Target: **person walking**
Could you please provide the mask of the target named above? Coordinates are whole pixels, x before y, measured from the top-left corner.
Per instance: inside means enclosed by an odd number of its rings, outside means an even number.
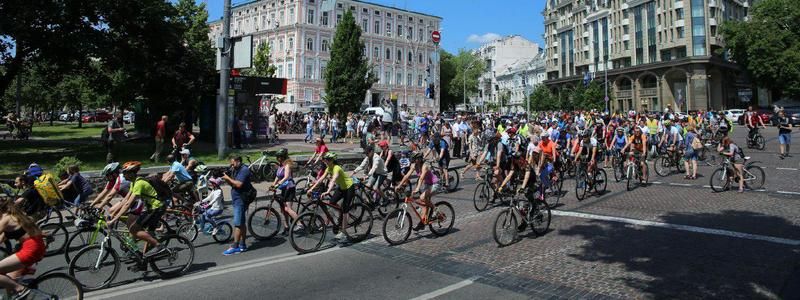
[[[310,112],[309,114],[307,114],[304,121],[306,122],[306,135],[304,138],[304,142],[309,143],[313,141],[313,131],[315,124],[315,122],[314,118]]]
[[[163,153],[163,149],[164,141],[166,134],[166,123],[169,118],[165,115],[161,116],[161,120],[156,123],[154,135],[155,147],[154,153],[150,157],[151,162],[161,161],[160,160],[161,153]]]
[[[330,118],[329,125],[329,126],[331,133],[331,137],[330,139],[331,143],[338,143],[338,132],[339,130],[338,115],[335,115]]]
[[[240,156],[235,156],[230,158],[230,169],[223,175],[222,179],[231,186],[231,194],[233,213],[233,221],[234,231],[233,233],[234,243],[222,254],[227,256],[247,251],[246,240],[246,214],[249,202],[255,199],[256,190],[251,183],[251,173],[248,166],[244,165]]]
[[[110,120],[107,127],[108,134],[107,147],[107,155],[106,159],[107,163],[113,162],[117,157],[119,145],[117,144],[121,143],[124,137],[127,136],[127,132],[125,130],[121,112],[117,112],[114,116],[114,119]]]
[[[702,147],[702,142],[699,141],[699,137],[695,129],[695,125],[691,124],[686,127],[685,144],[684,158],[685,158],[684,162],[686,173],[685,179],[693,180],[697,178],[698,155],[696,147]]]
[[[790,120],[786,115],[786,113],[782,108],[779,112],[778,123],[779,128],[778,129],[779,144],[780,153],[779,158],[783,159],[787,157],[791,157],[790,151],[791,137],[791,133],[793,126]]]

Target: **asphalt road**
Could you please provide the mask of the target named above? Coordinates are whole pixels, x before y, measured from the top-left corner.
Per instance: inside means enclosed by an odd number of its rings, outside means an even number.
[[[277,299],[544,299],[549,298],[594,299],[667,298],[798,299],[800,283],[800,179],[800,154],[784,160],[778,159],[774,128],[762,131],[769,142],[765,151],[745,150],[767,172],[767,181],[762,191],[713,193],[708,187],[708,177],[687,181],[680,174],[661,178],[651,171],[651,185],[628,192],[622,183],[609,182],[607,193],[579,201],[574,197],[574,181],[567,181],[564,186],[567,193],[553,213],[550,231],[539,237],[527,231],[516,244],[500,248],[492,239],[492,225],[500,207],[477,213],[472,204],[475,182],[462,178],[462,188],[455,193],[438,195],[433,200],[446,200],[454,206],[456,214],[455,230],[443,237],[434,237],[426,230],[414,233],[406,244],[389,247],[380,235],[380,219],[376,222],[370,239],[358,244],[338,246],[331,244],[320,252],[298,256],[285,238],[250,243],[249,252],[227,257],[221,254],[227,247],[201,235],[196,242],[194,265],[189,273],[179,278],[162,280],[154,276],[122,270],[112,288],[86,294],[91,298],[106,299],[213,299],[254,297]],[[64,257],[59,255],[44,259],[38,270],[65,267]],[[704,165],[699,172],[709,177],[714,168]],[[738,127],[734,134],[740,142],[746,131]]]

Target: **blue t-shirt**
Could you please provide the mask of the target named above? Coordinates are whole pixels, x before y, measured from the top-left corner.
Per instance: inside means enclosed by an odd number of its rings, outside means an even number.
[[[186,169],[180,162],[176,161],[174,162],[173,162],[171,166],[170,171],[174,173],[179,182],[183,182],[190,181],[193,179]]]
[[[78,173],[71,175],[69,179],[72,183],[72,185],[81,196],[85,197],[91,195],[93,192],[92,188],[90,184],[83,176]],[[85,200],[87,199],[82,199]]]
[[[242,204],[242,194],[243,194],[253,188],[253,187],[250,181],[250,172],[249,167],[245,165],[241,165],[238,171],[233,174],[233,179],[242,183],[242,187],[238,189],[233,187],[231,190],[231,195],[232,203],[237,204],[237,205]]]

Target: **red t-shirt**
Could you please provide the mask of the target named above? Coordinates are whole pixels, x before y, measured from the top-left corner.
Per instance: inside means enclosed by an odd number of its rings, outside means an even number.
[[[157,122],[156,126],[155,135],[158,138],[162,138],[165,136],[165,132],[166,126],[165,128],[165,123],[162,119],[161,121]]]
[[[320,154],[324,154],[330,151],[326,145],[320,145],[316,147],[315,152],[315,153]]]

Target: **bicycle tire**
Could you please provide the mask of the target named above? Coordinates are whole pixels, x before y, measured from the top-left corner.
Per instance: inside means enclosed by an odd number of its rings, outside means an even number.
[[[42,234],[44,237],[46,248],[45,256],[51,256],[59,253],[64,250],[66,246],[69,239],[69,234],[65,227],[61,224],[49,223],[51,224],[46,224],[41,227]]]
[[[249,216],[247,220],[248,230],[251,235],[258,240],[264,240],[272,238],[280,231],[282,224],[281,216],[275,208],[266,206],[262,206],[254,210]]]
[[[513,211],[513,208],[508,208],[503,210],[498,213],[495,219],[493,227],[493,237],[495,241],[501,248],[512,244],[518,239],[518,230],[519,222],[516,215]]]
[[[191,267],[194,257],[194,247],[191,241],[177,234],[173,234],[159,238],[159,243],[164,244],[166,248],[166,252],[162,254],[158,254],[153,257],[148,259],[150,267],[162,278],[169,278],[182,275]],[[178,258],[186,255],[188,258],[185,263],[176,264],[174,263]],[[168,265],[162,266],[158,264],[165,261]]]
[[[491,199],[491,190],[485,182],[483,182],[478,185],[473,195],[473,204],[475,209],[479,212],[486,210]]]
[[[399,202],[397,193],[391,187],[383,191],[383,197],[379,200],[377,208],[379,214],[383,219],[387,216],[389,212],[399,207]]]
[[[68,274],[77,280],[85,291],[92,291],[104,288],[111,284],[118,274],[120,266],[120,259],[116,251],[108,247],[103,248],[98,244],[85,247],[78,252],[69,263]],[[90,280],[86,277],[100,273],[98,271],[105,267],[111,267],[111,273],[107,276],[103,276],[98,280]]]
[[[551,221],[551,210],[549,206],[542,201],[533,201],[530,207],[531,211],[528,213],[529,215],[533,214],[528,222],[531,230],[539,236],[544,235],[549,229]]]
[[[192,242],[194,242],[196,239],[198,235],[200,230],[197,224],[192,224],[188,223],[186,224],[182,224],[179,228],[178,226],[177,234],[186,238]]]
[[[760,135],[757,135],[754,139],[754,144],[756,147],[756,149],[764,151],[766,143],[764,137]]]
[[[413,221],[410,214],[404,208],[397,208],[388,214],[384,220],[382,226],[382,233],[385,241],[391,245],[398,245],[404,243],[410,235],[413,225]]]
[[[350,242],[359,242],[365,240],[369,235],[373,226],[374,220],[371,210],[368,206],[360,203],[353,203],[347,212],[348,224],[344,231],[345,234]]]
[[[763,188],[765,181],[765,172],[762,167],[752,165],[745,168],[746,171],[755,177],[751,180],[745,180],[744,183],[748,189],[755,190]]]
[[[327,231],[323,217],[311,211],[309,211],[298,216],[298,217],[292,224],[290,228],[290,243],[297,252],[301,254],[317,251],[325,240],[325,236]],[[308,238],[312,242],[309,244],[303,243],[306,236],[310,236],[313,234],[317,234],[318,236]]]
[[[212,235],[213,238],[216,242],[221,243],[229,242],[232,238],[233,228],[231,224],[226,222],[219,222],[216,227],[216,233]]]
[[[71,261],[72,257],[70,253],[79,251],[81,249],[87,246],[97,244],[105,238],[106,234],[105,230],[102,229],[98,230],[94,228],[82,228],[74,233],[70,236],[64,250],[64,254],[67,264]]]
[[[714,171],[710,177],[709,182],[710,188],[711,186],[712,191],[719,193],[725,191],[728,187],[730,183],[727,177],[727,173],[723,179],[724,168],[722,167]]]
[[[447,191],[450,192],[455,192],[457,189],[459,185],[460,181],[460,177],[459,172],[455,169],[448,169],[447,172],[449,181],[447,187]]]
[[[575,187],[576,197],[578,201],[582,201],[586,196],[588,189],[588,184],[587,179],[586,172],[582,170],[576,172],[575,179]]]
[[[595,172],[594,185],[594,189],[596,193],[603,193],[606,191],[607,187],[607,172],[603,169],[597,169]]]
[[[669,165],[669,159],[664,156],[660,156],[654,160],[653,164],[656,174],[662,177],[668,176],[670,174]]]
[[[636,167],[629,167],[625,169],[627,169],[626,174],[626,190],[628,191],[632,191],[633,189],[633,183],[634,185],[633,178],[636,176],[632,173],[635,173],[635,170],[631,170]]]
[[[454,224],[455,216],[455,212],[451,204],[445,201],[440,201],[434,204],[434,210],[428,215],[434,220],[429,220],[429,228],[435,235],[439,236],[443,236],[450,232]]]
[[[612,165],[614,176],[616,182],[620,182],[623,179],[625,179],[624,166],[624,165],[616,156],[613,160]]]
[[[275,172],[278,168],[279,167],[277,163],[278,162],[271,161],[267,163],[266,164],[262,170],[262,172],[264,180],[270,182],[275,180],[275,176],[276,176]]]
[[[35,292],[30,294],[35,295],[41,293],[46,295],[50,299],[74,299],[79,300],[83,299],[83,294],[84,290],[79,282],[75,278],[64,273],[57,272],[47,273],[34,279],[28,286],[37,292]]]

